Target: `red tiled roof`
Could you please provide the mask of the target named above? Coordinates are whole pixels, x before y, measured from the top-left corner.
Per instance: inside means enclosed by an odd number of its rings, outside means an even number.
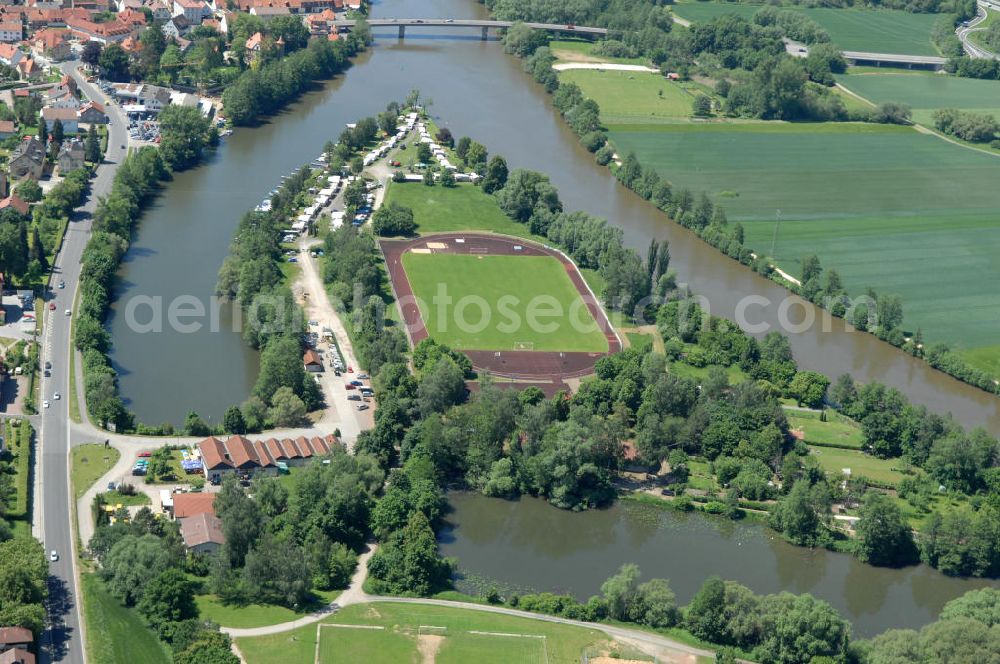
[[[275,466],[275,461],[270,454],[269,450],[267,448],[265,441],[253,441],[252,444],[259,463],[263,467],[271,467]]]
[[[282,447],[285,449],[286,455],[290,458],[302,458],[306,456],[299,449],[295,442],[296,441],[286,438],[281,440]]]
[[[320,356],[312,349],[307,349],[303,356],[303,363],[307,366],[311,365],[316,364],[322,365],[322,361]]]
[[[0,645],[12,644],[29,643],[34,641],[32,633],[29,629],[21,627],[0,627]]]
[[[6,651],[0,654],[0,664],[35,664],[36,660],[35,655],[22,648],[15,648]]]
[[[264,442],[271,457],[276,461],[286,460],[288,457],[277,439],[271,438]]]
[[[231,459],[237,468],[241,468],[255,466],[259,464],[253,445],[249,439],[239,435],[231,436],[226,442],[225,446],[229,453]]]
[[[27,216],[30,211],[30,205],[15,194],[12,195],[0,200],[0,210],[5,209],[9,207],[17,211],[21,214]]]
[[[180,519],[206,513],[214,515],[214,502],[217,494],[213,493],[180,493],[174,495],[173,499],[174,505],[174,518]]]
[[[180,532],[186,546],[191,547],[207,543],[223,544],[225,540],[222,530],[221,520],[212,512],[203,512],[184,518],[180,520]]]
[[[233,463],[228,457],[226,448],[220,440],[214,437],[209,437],[199,443],[199,447],[206,470],[212,470],[220,468],[233,468]]]
[[[317,436],[312,438],[310,442],[315,453],[319,455],[324,455],[329,453],[330,451],[329,447],[325,441],[321,438]]]
[[[15,122],[12,120],[4,120],[0,122],[0,133],[9,134],[14,132],[16,128]]]

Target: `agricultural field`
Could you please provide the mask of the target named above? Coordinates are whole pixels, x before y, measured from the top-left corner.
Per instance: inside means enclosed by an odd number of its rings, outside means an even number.
[[[915,74],[867,74],[849,73],[836,77],[840,84],[874,103],[897,102],[910,106],[915,121],[929,126],[933,125],[932,114],[935,109],[948,107],[1000,116],[1000,81],[975,79],[929,73]]]
[[[426,306],[422,313],[428,333],[438,342],[459,350],[508,350],[516,348],[538,351],[564,351],[607,352],[607,341],[588,311],[560,261],[547,256],[527,256],[431,254],[405,253],[403,257],[403,265],[414,293]],[[445,285],[452,303],[451,307],[439,307],[432,303],[441,283]],[[534,331],[526,324],[527,313],[534,308],[548,312],[557,311],[562,313],[533,314],[541,324]],[[461,301],[465,298],[485,302],[489,312],[485,326],[483,308],[475,305],[462,308]],[[459,329],[456,319],[467,321],[466,330]]]
[[[393,202],[412,209],[419,234],[479,230],[527,238],[533,238],[526,225],[515,222],[502,212],[492,197],[473,185],[460,183],[454,187],[428,186],[418,183],[390,183],[386,193],[386,202]],[[545,242],[544,238],[535,238]]]
[[[1000,249],[1000,201],[993,190],[1000,175],[1000,160],[990,155],[959,147],[906,127],[858,124],[759,123],[745,124],[612,126],[610,135],[621,155],[634,150],[643,166],[654,167],[677,188],[704,191],[725,208],[730,219],[744,224],[747,246],[771,256],[785,271],[799,275],[801,257],[816,253],[825,267],[836,267],[850,293],[860,294],[868,287],[902,296],[907,330],[922,329],[925,339],[947,342],[966,350],[996,344],[1000,327],[1000,294],[993,285],[1000,282],[1000,264],[994,259]],[[779,209],[781,222],[773,253],[770,249]]]
[[[577,664],[587,649],[609,643],[605,635],[597,631],[528,619],[457,608],[387,603],[349,606],[324,621],[325,626],[308,625],[290,632],[268,636],[238,639],[237,643],[248,664],[262,664],[280,661],[289,664],[338,664],[350,662],[365,662],[369,664],[388,664],[430,662],[437,664],[463,664],[470,661],[479,664]]]
[[[692,102],[700,93],[692,89],[692,84],[684,85],[668,80],[660,74],[645,72],[588,70],[567,70],[559,73],[561,82],[577,84],[585,96],[597,102],[601,110],[601,118],[604,123],[611,124],[648,123],[686,121],[692,114]]]
[[[918,14],[900,10],[849,9],[788,7],[786,8],[801,13],[821,25],[830,35],[832,42],[844,50],[917,55],[939,55],[931,41],[931,32],[939,14]],[[710,20],[718,16],[733,13],[748,18],[758,11],[762,5],[738,3],[714,2],[682,2],[674,6],[673,10],[676,15],[694,22]]]

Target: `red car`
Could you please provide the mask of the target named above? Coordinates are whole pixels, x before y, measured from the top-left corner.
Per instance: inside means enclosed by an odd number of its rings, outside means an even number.
[[[54,302],[50,302],[49,307],[50,310],[54,310],[56,309],[56,305]]]
[[[357,389],[356,386],[350,383],[346,383],[344,387],[348,390],[352,390]]]
[[[140,452],[138,456],[142,458],[147,458],[151,457],[151,452]]]
[[[350,366],[347,367],[347,372],[349,373],[353,373],[353,368]]]

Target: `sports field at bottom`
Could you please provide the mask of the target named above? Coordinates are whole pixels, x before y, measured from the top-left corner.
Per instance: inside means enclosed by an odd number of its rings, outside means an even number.
[[[403,257],[403,266],[414,293],[419,302],[428,334],[436,341],[461,350],[510,350],[608,352],[607,341],[560,262],[548,256],[514,256],[405,253]],[[443,293],[450,303],[439,306],[434,299]]]
[[[577,664],[586,650],[608,642],[607,637],[598,631],[485,612],[444,607],[386,603],[350,606],[324,620],[324,626],[308,625],[292,631],[268,636],[238,639],[237,643],[248,664],[345,664],[349,663],[378,664]]]

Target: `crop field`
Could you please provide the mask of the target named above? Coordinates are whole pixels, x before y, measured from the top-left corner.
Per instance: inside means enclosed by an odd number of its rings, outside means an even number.
[[[876,10],[788,7],[787,9],[799,12],[821,25],[830,35],[832,42],[844,50],[917,55],[939,55],[931,40],[931,33],[938,14],[917,14],[900,10]],[[673,7],[674,13],[683,18],[696,22],[710,20],[718,16],[732,13],[749,18],[760,9],[762,5],[715,2],[684,2]]]
[[[607,342],[561,264],[555,258],[538,256],[423,254],[405,253],[401,261],[416,298],[424,303],[423,317],[428,334],[438,342],[462,350],[514,350],[608,352]],[[443,285],[452,305],[439,307],[433,300]],[[530,318],[535,318],[539,324],[529,325]]]
[[[447,607],[381,603],[349,606],[326,620],[327,626],[307,625],[291,632],[260,637],[238,639],[238,645],[248,664],[261,664],[280,661],[289,664],[334,664],[361,662],[372,664],[387,664],[431,662],[437,664],[576,664],[585,650],[608,642],[605,636],[597,631],[528,619]]]
[[[668,80],[659,74],[638,72],[587,70],[568,70],[559,73],[560,81],[576,83],[585,95],[597,102],[601,110],[602,121],[609,124],[643,123],[669,121],[689,118],[692,113],[692,103],[697,94],[686,89],[680,84]]]
[[[836,268],[852,294],[862,293],[866,287],[902,296],[907,329],[921,328],[926,339],[949,342],[965,350],[995,344],[1000,332],[1000,292],[993,286],[1000,281],[1000,200],[993,191],[1000,175],[1000,160],[903,127],[844,124],[755,124],[625,126],[611,127],[611,136],[621,155],[634,150],[643,164],[654,167],[676,187],[708,192],[715,201],[724,206],[730,219],[744,223],[747,246],[769,255],[779,209],[782,221],[772,258],[791,274],[798,275],[800,258],[815,252],[824,266]]]
[[[481,230],[528,238],[533,237],[526,226],[512,220],[500,210],[492,196],[484,193],[480,187],[460,183],[454,187],[428,186],[415,182],[411,183],[390,183],[386,193],[386,202],[394,202],[412,209],[419,233],[424,233]]]
[[[923,124],[933,125],[931,115],[935,109],[947,107],[970,111],[1000,115],[1000,81],[963,78],[954,76],[923,74],[860,74],[850,73],[836,77],[840,84],[875,103],[890,102],[904,103],[913,110],[914,120]]]

